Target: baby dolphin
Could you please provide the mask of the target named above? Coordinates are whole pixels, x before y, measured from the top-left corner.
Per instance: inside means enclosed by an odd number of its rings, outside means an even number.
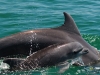
[[[88,50],[83,48],[83,47],[80,43],[76,42],[72,42],[70,43],[66,43],[68,44],[64,43],[56,44],[49,46],[48,47],[36,52],[37,53],[34,53],[29,56],[25,59],[10,58],[4,60],[3,62],[8,64],[10,67],[9,71],[10,70],[26,70],[35,69],[43,67],[46,67],[55,66],[62,62],[63,62],[73,59],[77,58],[88,53]]]

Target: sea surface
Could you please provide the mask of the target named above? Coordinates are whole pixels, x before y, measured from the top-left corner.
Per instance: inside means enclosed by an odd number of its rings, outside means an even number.
[[[64,23],[64,19],[63,12],[66,12],[70,14],[73,18],[76,23],[81,34],[84,39],[94,47],[98,49],[99,51],[100,47],[100,0],[64,0],[0,0],[0,38],[1,38],[20,32],[34,29],[47,28],[51,28],[60,26]],[[58,73],[59,68],[55,67],[47,68],[41,70],[35,71],[34,70],[28,71],[23,71],[4,73],[6,72],[0,73],[0,75],[100,75],[100,69],[96,70],[95,70],[91,67],[88,68],[84,67],[79,67],[71,66],[70,68],[63,73],[61,74]]]

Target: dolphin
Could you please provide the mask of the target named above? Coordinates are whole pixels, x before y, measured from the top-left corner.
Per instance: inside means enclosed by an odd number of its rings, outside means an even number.
[[[84,55],[83,57],[82,55],[82,59],[85,65],[89,65],[91,63],[95,61],[98,61],[100,57],[98,50],[97,50],[84,40],[81,35],[73,19],[68,13],[64,12],[64,16],[65,20],[63,25],[53,28],[41,29],[31,30],[14,34],[10,36],[5,37],[0,39],[0,57],[4,57],[12,55],[22,54],[28,56],[33,53],[48,47],[49,46],[51,46],[58,43],[67,43],[65,44],[69,43],[74,42],[79,42],[83,47],[88,49],[89,53]]]
[[[68,65],[67,61],[68,63],[68,60],[74,59],[79,57],[88,53],[88,50],[83,48],[83,47],[80,43],[76,42],[70,42],[72,43],[69,43],[65,44],[67,43],[62,44],[62,43],[52,45],[45,48],[41,50],[37,51],[37,52],[32,54],[25,59],[11,58],[5,59],[3,62],[8,64],[10,66],[9,70],[11,71],[14,70],[12,71],[19,70],[26,70],[35,69],[43,67],[47,67],[59,65],[62,63],[63,63],[67,64],[63,66],[67,66]]]

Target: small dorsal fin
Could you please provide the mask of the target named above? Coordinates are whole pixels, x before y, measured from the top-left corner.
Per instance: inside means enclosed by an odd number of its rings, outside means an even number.
[[[65,12],[64,13],[65,21],[63,25],[57,28],[67,31],[72,32],[76,34],[80,35],[80,33],[73,19],[70,15]]]

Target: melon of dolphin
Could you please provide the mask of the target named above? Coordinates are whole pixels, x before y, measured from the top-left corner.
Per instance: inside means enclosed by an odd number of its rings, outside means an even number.
[[[89,53],[83,56],[82,55],[82,59],[85,65],[87,65],[92,62],[99,60],[100,56],[99,57],[99,52],[83,39],[74,21],[70,15],[64,12],[64,15],[65,19],[64,24],[61,25],[61,26],[53,28],[43,29],[32,30],[18,33],[7,37],[5,37],[1,39],[0,40],[0,57],[5,57],[11,55],[21,54],[25,55],[29,55],[30,51],[30,49],[32,53],[47,47],[54,44],[61,43],[67,43],[65,44],[73,42],[79,42],[84,48],[88,48],[89,52]]]

